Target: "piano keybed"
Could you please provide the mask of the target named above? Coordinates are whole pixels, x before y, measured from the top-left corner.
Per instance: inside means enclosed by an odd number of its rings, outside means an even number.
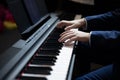
[[[72,55],[73,45],[71,46],[66,46],[62,44],[64,43],[59,43],[58,40],[59,36],[63,31],[62,29],[58,29],[56,28],[48,37],[45,41],[38,49],[35,53],[34,55],[24,67],[21,72],[17,75],[16,80],[67,80],[68,71],[70,63],[70,62]]]

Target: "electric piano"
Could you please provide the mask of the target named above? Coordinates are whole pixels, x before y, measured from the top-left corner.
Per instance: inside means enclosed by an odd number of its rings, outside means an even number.
[[[72,71],[74,59],[74,57],[72,53],[73,51],[73,47],[75,46],[71,45],[66,46],[62,43],[59,43],[58,40],[60,34],[63,30],[55,28],[55,25],[52,25],[51,29],[47,30],[40,38],[38,36],[34,36],[35,39],[32,40],[27,42],[27,45],[25,41],[20,39],[18,42],[17,42],[4,53],[6,55],[1,56],[1,61],[0,79],[3,80],[70,80],[72,75]],[[5,63],[4,61],[5,59]]]
[[[59,35],[65,30],[56,28],[56,25],[58,21],[60,21],[59,17],[57,17],[57,15],[53,13],[47,13],[45,5],[44,0],[16,0],[10,1],[12,0],[7,0],[8,4],[13,15],[17,23],[21,36],[20,40],[19,40],[12,45],[9,49],[5,51],[3,55],[0,56],[0,80],[71,80],[72,76],[72,72],[75,56],[73,53],[74,49],[74,43],[70,45],[64,45],[63,43],[59,43],[58,41]],[[35,12],[30,12],[33,10]],[[41,11],[42,13],[38,12]],[[29,4],[29,5],[27,4],[28,2]],[[34,7],[34,8],[32,7],[33,5]],[[38,9],[40,8],[41,10]],[[37,15],[40,14],[42,15]]]

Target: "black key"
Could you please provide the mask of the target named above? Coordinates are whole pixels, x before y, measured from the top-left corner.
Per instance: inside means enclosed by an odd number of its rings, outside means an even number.
[[[60,51],[58,50],[46,50],[41,49],[40,51],[39,49],[37,53],[39,54],[48,55],[59,55]]]
[[[43,49],[54,49],[58,50],[62,47],[56,46],[42,46]]]
[[[18,80],[48,80],[44,77],[31,77],[21,76],[16,79]]]
[[[35,56],[33,59],[33,61],[37,59],[37,60],[44,61],[50,61],[55,62],[57,58],[53,56]]]
[[[35,74],[41,74],[50,75],[50,71],[51,71],[53,70],[49,67],[27,67],[27,68],[24,72],[24,73]]]
[[[47,48],[51,47],[55,47],[58,48],[58,49],[62,47],[64,45],[61,43],[57,43],[51,42],[47,42],[40,47],[49,47]]]
[[[45,50],[48,51],[46,50],[51,51],[60,51],[58,49],[52,48],[41,48],[38,50]]]
[[[36,59],[32,61],[31,60],[31,64],[44,65],[54,65],[54,61],[41,61]]]
[[[58,56],[59,54],[58,53],[50,52],[40,52],[36,54],[38,55],[36,56]]]

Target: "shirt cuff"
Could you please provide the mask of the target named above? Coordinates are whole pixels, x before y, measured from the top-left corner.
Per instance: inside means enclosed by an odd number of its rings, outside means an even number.
[[[83,30],[87,30],[87,24],[88,26],[87,21],[85,17],[84,21],[85,19],[85,24],[86,24],[84,28],[83,26]]]
[[[90,33],[89,44],[91,47],[91,38],[92,30]]]

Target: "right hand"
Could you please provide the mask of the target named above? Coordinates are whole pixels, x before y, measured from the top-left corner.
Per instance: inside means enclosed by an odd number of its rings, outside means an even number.
[[[60,42],[69,43],[73,41],[78,41],[85,42],[89,42],[90,37],[90,33],[89,32],[85,32],[72,29],[70,30],[68,30],[64,31],[61,35],[60,33],[60,38],[57,40]]]
[[[65,27],[65,30],[68,30],[76,28],[84,28],[86,26],[86,22],[84,18],[81,18],[83,19],[69,21],[65,20],[63,20],[59,22],[58,22],[57,26],[58,28],[62,28]]]

